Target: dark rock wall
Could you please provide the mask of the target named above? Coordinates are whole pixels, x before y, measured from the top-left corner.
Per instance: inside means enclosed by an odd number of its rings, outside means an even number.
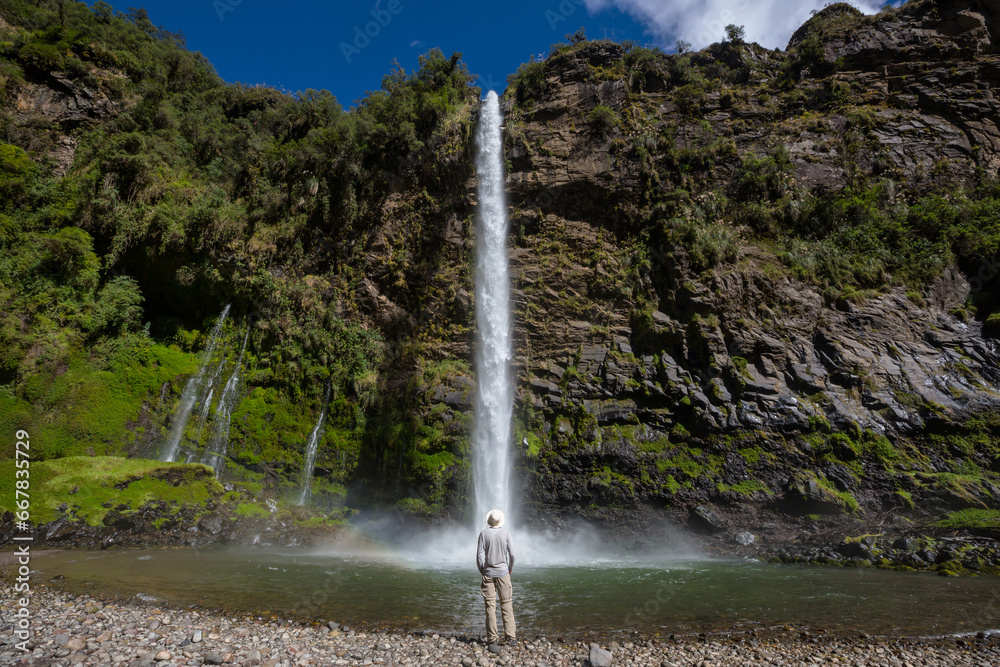
[[[778,508],[795,513],[872,513],[894,504],[907,480],[948,471],[934,452],[919,444],[926,433],[952,430],[965,420],[1000,408],[1000,358],[995,340],[982,336],[980,324],[960,316],[976,272],[952,267],[919,295],[898,287],[860,301],[828,300],[817,286],[769,271],[766,248],[743,242],[738,262],[705,272],[679,246],[642,247],[638,240],[651,200],[681,183],[704,210],[732,184],[739,157],[784,146],[793,166],[791,186],[818,194],[843,187],[855,170],[879,171],[903,189],[918,191],[935,178],[970,184],[977,169],[995,174],[1000,158],[997,103],[992,92],[1000,64],[995,45],[995,3],[919,3],[883,17],[852,17],[824,30],[825,59],[836,71],[822,80],[802,77],[805,101],[769,102],[761,94],[776,77],[780,54],[745,45],[746,52],[762,64],[743,88],[747,103],[727,107],[711,92],[698,119],[684,120],[667,83],[638,89],[623,79],[602,80],[601,71],[625,56],[617,44],[597,43],[547,61],[545,92],[530,105],[520,104],[512,90],[506,96],[510,199],[512,210],[511,260],[517,325],[518,422],[527,488],[539,507],[597,515],[647,505],[667,507],[680,515],[706,499],[732,507]],[[689,125],[693,144],[701,121],[732,144],[734,154],[697,179],[681,175],[652,194],[635,142],[645,134],[662,135],[663,127]],[[996,506],[1000,501],[994,479],[950,492],[957,506]],[[864,144],[847,155],[845,139],[855,111],[865,107],[871,127]],[[604,137],[595,133],[586,119],[598,104],[613,109],[621,123]],[[872,452],[883,446],[909,453],[913,471],[883,465]],[[940,489],[918,483],[910,496],[916,510],[934,508]],[[827,109],[828,91],[841,84],[850,90],[851,108]],[[828,441],[837,432],[847,435],[840,453]],[[993,454],[978,451],[968,457],[986,465]]]

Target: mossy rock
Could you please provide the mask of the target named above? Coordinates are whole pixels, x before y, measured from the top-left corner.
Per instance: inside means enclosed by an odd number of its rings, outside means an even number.
[[[939,564],[937,568],[938,572],[945,571],[954,573],[963,571],[965,568],[961,563],[957,561],[952,560]]]
[[[983,323],[982,330],[983,336],[993,338],[1000,338],[1000,313],[991,313]]]

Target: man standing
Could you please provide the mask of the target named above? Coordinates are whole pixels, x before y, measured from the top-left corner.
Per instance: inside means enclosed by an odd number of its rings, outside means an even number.
[[[499,637],[496,620],[495,602],[498,595],[500,600],[505,637],[508,643],[516,643],[516,628],[513,612],[511,575],[514,563],[514,557],[510,533],[503,526],[505,517],[499,509],[489,511],[486,519],[488,527],[479,534],[477,549],[477,567],[482,576],[481,589],[485,604],[487,632],[487,643],[498,643]]]

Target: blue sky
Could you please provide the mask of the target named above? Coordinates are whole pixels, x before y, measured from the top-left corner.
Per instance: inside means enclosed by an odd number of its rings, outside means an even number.
[[[469,70],[481,77],[477,85],[503,92],[507,75],[533,55],[546,54],[551,46],[582,26],[590,38],[630,39],[638,43],[671,50],[678,37],[701,47],[723,38],[725,24],[746,25],[748,38],[769,46],[783,46],[791,33],[814,9],[827,4],[821,0],[518,0],[466,2],[419,0],[354,0],[335,2],[236,0],[135,0],[110,4],[122,11],[131,5],[145,7],[153,23],[186,36],[188,48],[202,52],[226,81],[268,85],[293,93],[311,88],[330,90],[346,108],[368,91],[378,89],[383,75],[389,72],[395,59],[409,71],[417,67],[417,56],[436,46],[446,54],[460,51]],[[856,0],[852,3],[869,12],[881,4],[880,0]]]
[[[610,37],[654,43],[636,19],[614,10],[590,16],[581,1],[563,0],[563,16],[559,8],[560,2],[510,0],[475,3],[422,0],[319,2],[239,0],[136,0],[118,3],[110,2],[120,12],[131,6],[145,7],[152,22],[169,30],[184,32],[189,49],[203,53],[226,81],[268,85],[293,93],[311,88],[330,90],[346,108],[368,91],[380,88],[382,77],[389,72],[395,59],[408,70],[416,69],[418,56],[436,46],[448,55],[458,50],[470,71],[481,76],[478,85],[502,92],[508,75],[533,54],[547,53],[550,46],[583,25],[590,37]],[[367,29],[376,36],[358,38],[357,31]]]

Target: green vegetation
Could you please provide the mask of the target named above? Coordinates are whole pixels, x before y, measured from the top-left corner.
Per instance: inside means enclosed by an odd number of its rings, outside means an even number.
[[[508,76],[508,85],[513,88],[517,103],[524,108],[530,108],[533,102],[543,95],[545,91],[545,62],[536,62],[533,57],[532,60],[519,66],[517,72]]]
[[[748,370],[748,362],[745,358],[738,356],[732,356],[731,360],[738,373],[743,376],[749,379],[751,376]]]
[[[760,461],[762,457],[770,457],[759,447],[751,447],[749,448],[743,448],[738,450],[738,452],[744,459],[748,465],[755,465]]]
[[[990,509],[966,509],[950,513],[946,518],[930,523],[930,527],[946,529],[977,529],[981,528],[1000,529],[1000,510]]]
[[[176,349],[154,343],[145,336],[134,335],[114,339],[89,355],[77,350],[69,350],[61,360],[61,374],[37,372],[26,377],[22,392],[0,391],[0,425],[10,432],[23,428],[32,434],[32,455],[37,460],[85,454],[108,455],[130,450],[141,433],[133,431],[144,404],[159,393],[163,384],[195,370],[192,357]],[[8,442],[0,452],[0,456],[13,457],[14,442]]]
[[[224,492],[222,486],[213,476],[210,468],[196,464],[163,463],[139,459],[126,459],[115,457],[69,457],[44,461],[33,462],[31,468],[31,520],[36,525],[52,521],[61,515],[59,507],[66,504],[66,515],[92,525],[99,525],[112,507],[135,511],[150,502],[161,501],[176,506],[203,507],[207,500],[219,498]],[[3,466],[0,472],[0,490],[3,494],[0,508],[13,511],[15,466]]]
[[[154,454],[185,377],[193,373],[208,330],[226,303],[232,303],[226,344],[236,347],[250,328],[240,401],[233,414],[228,470],[234,479],[297,486],[304,446],[327,385],[335,398],[318,464],[331,477],[328,502],[343,502],[343,484],[365,469],[364,442],[378,451],[380,443],[368,430],[371,412],[390,414],[408,397],[385,389],[386,365],[421,356],[429,342],[465,325],[463,317],[444,310],[414,338],[387,340],[358,302],[367,273],[357,270],[376,237],[394,240],[379,262],[386,272],[377,286],[411,313],[426,305],[423,279],[439,258],[440,242],[425,223],[467,164],[453,159],[467,143],[479,92],[459,56],[433,50],[420,57],[416,72],[396,68],[354,108],[346,111],[328,92],[309,90],[291,96],[272,89],[224,84],[201,55],[187,50],[182,37],[157,28],[142,9],[117,12],[105,3],[11,0],[0,8],[5,27],[0,33],[0,407],[0,424],[33,433],[38,460],[78,454]],[[26,124],[12,112],[11,101],[49,79],[51,71],[66,74],[76,97],[95,100],[94,122],[71,131],[77,148],[71,162],[60,165],[51,155],[64,129],[40,117]],[[405,194],[394,199],[390,223],[383,209],[400,182],[408,183]],[[415,471],[438,481],[440,465],[426,464]],[[433,298],[454,299],[453,283]]]
[[[471,137],[480,92],[457,54],[425,53],[412,73],[397,66],[350,110],[325,91],[284,92],[224,83],[180,37],[156,27],[143,10],[115,11],[105,3],[11,0],[1,6],[0,107],[0,428],[31,431],[39,479],[62,499],[69,461],[102,462],[105,456],[154,456],[221,308],[233,304],[218,353],[232,363],[247,335],[224,475],[270,496],[284,497],[299,485],[308,435],[324,409],[313,498],[335,518],[349,515],[348,502],[381,503],[417,516],[439,515],[467,496],[473,371],[465,359],[471,328],[473,205],[469,197]],[[557,142],[526,136],[527,126],[599,146],[611,184],[580,197],[562,184],[517,206],[517,241],[532,251],[542,275],[524,269],[520,324],[529,330],[526,373],[535,373],[534,333],[548,336],[547,321],[581,321],[589,342],[606,344],[629,322],[636,355],[611,351],[623,408],[610,425],[568,392],[572,384],[609,382],[579,355],[544,377],[562,389],[562,402],[518,405],[514,428],[526,468],[541,474],[563,467],[569,457],[591,457],[581,469],[594,493],[613,505],[642,493],[770,495],[777,465],[834,470],[816,481],[848,512],[859,511],[852,489],[884,481],[907,508],[928,488],[973,507],[982,505],[996,479],[1000,428],[994,415],[948,424],[944,408],[900,387],[896,399],[928,420],[928,432],[894,440],[855,428],[836,433],[824,416],[812,416],[804,433],[713,434],[696,418],[705,394],[724,420],[731,416],[726,394],[737,394],[766,362],[734,336],[742,317],[774,320],[774,337],[786,341],[800,334],[780,327],[788,302],[772,287],[790,278],[810,283],[838,309],[899,287],[914,304],[925,304],[929,285],[954,264],[972,276],[1000,250],[1000,184],[985,172],[955,177],[945,160],[912,175],[899,168],[881,140],[893,101],[867,99],[861,83],[831,77],[846,65],[825,60],[824,41],[865,19],[839,2],[809,20],[786,55],[747,44],[741,26],[727,25],[721,42],[696,53],[680,44],[677,53],[588,40],[578,32],[511,75],[506,139],[526,150],[507,155],[522,184],[542,183],[534,156],[559,157]],[[34,96],[55,74],[77,99],[96,101],[89,122],[69,125],[14,109],[14,102]],[[560,127],[547,98],[567,71],[596,93]],[[1000,334],[1000,302],[989,279],[954,314],[983,320],[986,335]],[[130,503],[168,495],[157,467],[127,486],[138,494]],[[839,175],[821,188],[803,178],[803,164],[815,162]],[[638,461],[626,476],[604,458],[620,448]],[[670,378],[659,354],[669,352],[692,370]],[[948,369],[972,381],[975,361],[954,359]],[[189,422],[186,443],[204,442],[204,419]],[[584,203],[600,211],[574,211],[574,229],[556,213]],[[264,516],[255,504],[231,498],[239,515]],[[745,351],[726,365],[719,344]],[[730,310],[724,300],[739,290],[747,301]],[[96,505],[102,501],[100,480],[90,479]],[[56,151],[69,136],[75,149]]]
[[[602,138],[606,138],[612,131],[618,127],[619,123],[618,117],[614,110],[604,105],[598,105],[591,110],[587,115],[587,119],[596,134]]]
[[[721,483],[717,484],[717,490],[722,493],[732,492],[745,496],[752,496],[759,494],[772,495],[770,488],[765,484],[757,480],[748,480],[732,485],[728,485]]]
[[[816,477],[818,484],[827,494],[838,501],[844,511],[848,513],[857,513],[859,506],[857,499],[850,493],[846,491],[841,491],[837,489],[833,482],[828,479]]]

